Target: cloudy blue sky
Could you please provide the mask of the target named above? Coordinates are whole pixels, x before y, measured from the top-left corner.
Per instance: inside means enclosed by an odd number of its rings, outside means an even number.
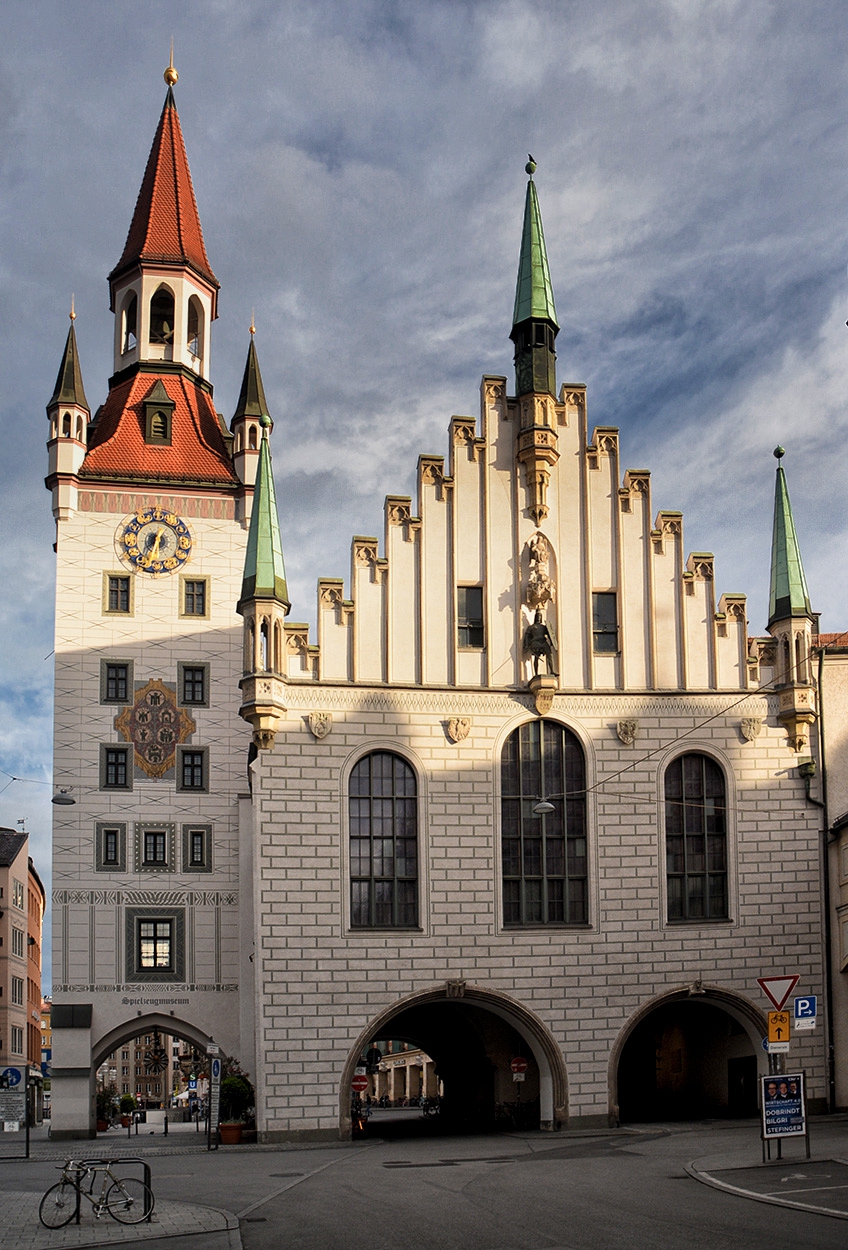
[[[0,557],[0,787],[18,776],[0,795],[0,826],[26,820],[37,865],[48,878],[51,721],[53,580],[52,521],[45,477],[46,416],[74,294],[86,391],[93,408],[103,400],[112,362],[106,275],[120,256],[165,91],[162,75],[172,35],[180,78],[176,93],[210,260],[222,286],[212,363],[217,406],[229,419],[235,406],[254,306],[261,366],[275,427],[275,464],[294,619],[313,619],[315,577],[347,575],[350,534],[380,532],[384,494],[409,493],[418,452],[445,452],[449,416],[476,413],[481,373],[511,373],[510,327],[528,151],[533,152],[559,316],[559,377],[588,383],[590,423],[620,426],[624,464],[652,469],[655,506],[684,510],[686,548],[716,553],[717,591],[746,591],[753,633],[765,627],[775,444],[781,442],[813,602],[827,631],[848,626],[844,575],[848,534],[843,498],[848,367],[848,149],[848,8],[837,0],[412,0],[185,0],[179,5],[141,0],[9,0],[0,19],[0,253],[2,541]]]

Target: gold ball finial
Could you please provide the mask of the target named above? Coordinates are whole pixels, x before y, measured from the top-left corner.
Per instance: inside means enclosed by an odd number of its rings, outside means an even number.
[[[255,317],[255,308],[251,314],[251,319],[249,329],[250,336],[254,336],[256,332]]]
[[[164,79],[167,85],[171,87],[177,83],[179,75],[173,65],[173,38],[171,41],[169,65],[164,72]]]
[[[71,298],[71,304],[69,316],[70,320],[72,323],[76,320],[76,316],[74,302],[74,296],[72,293]]]

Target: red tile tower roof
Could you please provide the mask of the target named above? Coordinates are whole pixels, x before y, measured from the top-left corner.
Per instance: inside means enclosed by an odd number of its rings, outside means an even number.
[[[139,371],[113,385],[89,435],[88,450],[79,473],[81,479],[92,478],[120,481],[191,483],[230,488],[238,485],[227,442],[209,393],[183,373],[170,374]],[[145,442],[146,424],[145,401],[159,382],[174,405],[171,421],[171,441],[169,445]]]
[[[110,283],[139,262],[188,265],[215,287],[219,285],[212,271],[206,252],[180,124],[173,93],[170,86],[153,142],[125,246],[120,260],[109,276]]]

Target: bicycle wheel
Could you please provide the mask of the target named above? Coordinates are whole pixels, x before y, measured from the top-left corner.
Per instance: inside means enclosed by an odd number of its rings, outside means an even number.
[[[152,1190],[140,1179],[132,1177],[116,1179],[107,1192],[105,1202],[106,1209],[118,1221],[125,1224],[141,1223],[153,1210],[154,1198]]]
[[[74,1185],[64,1181],[54,1185],[44,1194],[39,1207],[39,1218],[43,1226],[52,1229],[56,1229],[66,1226],[75,1215],[77,1206],[77,1191]]]

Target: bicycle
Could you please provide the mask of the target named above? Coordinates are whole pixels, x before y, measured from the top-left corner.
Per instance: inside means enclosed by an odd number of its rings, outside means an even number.
[[[135,1224],[147,1219],[153,1211],[154,1197],[151,1189],[146,1183],[136,1177],[118,1177],[111,1171],[115,1160],[68,1160],[60,1168],[62,1175],[60,1181],[47,1190],[40,1202],[39,1218],[44,1227],[58,1229],[68,1224],[80,1210],[80,1198],[84,1197],[93,1205],[95,1218],[99,1219],[105,1211],[122,1224]],[[94,1190],[98,1173],[103,1173],[99,1195],[95,1197]],[[90,1181],[86,1189],[85,1182],[90,1176]]]

